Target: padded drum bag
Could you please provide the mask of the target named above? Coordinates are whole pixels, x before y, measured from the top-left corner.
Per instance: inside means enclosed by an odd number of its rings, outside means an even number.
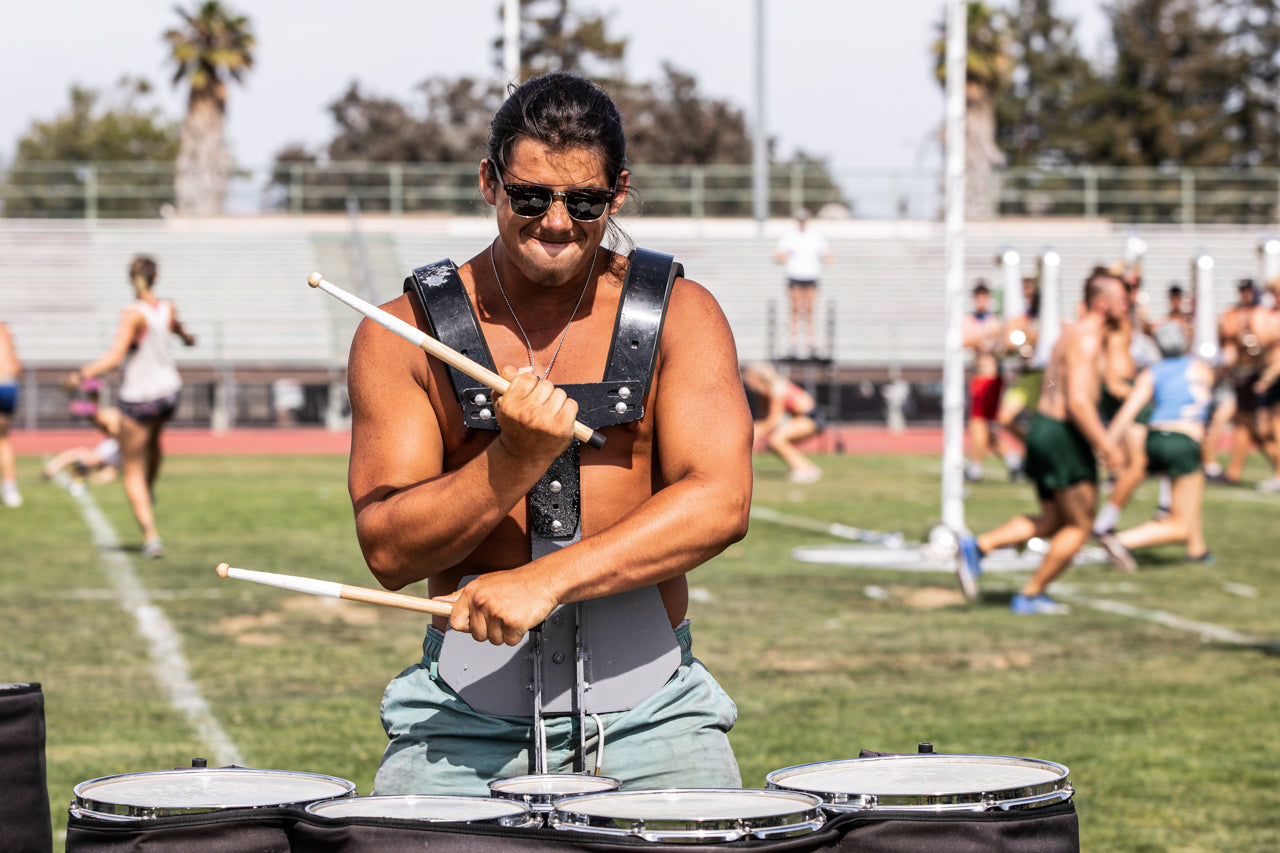
[[[67,853],[198,853],[291,853],[287,830],[298,814],[294,810],[283,808],[231,809],[187,815],[178,815],[149,819],[106,819],[72,813],[69,818],[66,849]]]
[[[50,853],[53,843],[46,773],[44,701],[40,683],[0,683],[0,829],[1,847],[10,853]]]

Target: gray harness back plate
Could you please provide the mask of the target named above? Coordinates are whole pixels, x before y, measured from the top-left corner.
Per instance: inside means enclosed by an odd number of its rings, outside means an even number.
[[[501,716],[606,713],[631,709],[661,687],[678,667],[682,656],[658,590],[652,586],[556,608],[546,622],[515,646],[496,646],[455,631],[446,631],[437,668],[442,679],[478,712]],[[683,270],[670,256],[638,248],[631,260],[603,382],[561,386],[579,405],[579,421],[598,429],[642,418],[671,286]],[[495,367],[456,267],[446,260],[415,269],[404,285],[417,296],[427,314],[435,337],[490,369]],[[529,493],[532,559],[580,540],[579,446],[576,440]],[[468,427],[495,430],[499,428],[491,413],[490,392],[450,367],[451,380]],[[541,693],[541,709],[534,710],[535,693]],[[538,677],[534,674],[535,659],[541,661]]]

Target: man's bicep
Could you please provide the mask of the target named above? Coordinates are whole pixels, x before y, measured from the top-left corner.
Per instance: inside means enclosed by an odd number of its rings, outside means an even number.
[[[726,319],[713,298],[701,287],[690,282],[674,296],[667,320],[655,408],[658,434],[657,439],[664,479],[668,482],[693,473],[732,477],[750,476],[753,423],[739,371],[734,341]]]
[[[377,500],[392,491],[437,475],[441,472],[443,447],[438,422],[428,394],[422,385],[426,370],[415,370],[415,363],[426,355],[368,320],[362,323],[353,341],[348,372],[349,395],[352,415],[352,435],[349,480],[353,501]]]

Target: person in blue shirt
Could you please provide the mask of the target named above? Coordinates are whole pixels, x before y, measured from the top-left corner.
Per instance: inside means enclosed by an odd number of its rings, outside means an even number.
[[[1214,380],[1212,368],[1202,359],[1188,353],[1188,337],[1181,323],[1165,323],[1156,330],[1155,337],[1162,359],[1140,373],[1129,396],[1109,427],[1113,440],[1129,425],[1148,402],[1153,404],[1146,446],[1149,473],[1168,476],[1172,481],[1170,514],[1167,518],[1150,521],[1115,534],[1119,544],[1129,550],[1171,543],[1185,543],[1187,560],[1191,562],[1212,563],[1215,559],[1205,543],[1202,521],[1202,501],[1205,481],[1201,450]]]

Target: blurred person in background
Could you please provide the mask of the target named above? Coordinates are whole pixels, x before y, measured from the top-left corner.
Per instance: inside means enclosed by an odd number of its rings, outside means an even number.
[[[998,418],[1003,385],[1000,369],[1000,359],[1005,347],[1005,334],[1004,325],[997,313],[992,310],[990,289],[986,281],[980,279],[973,289],[973,311],[963,319],[963,345],[972,352],[972,374],[968,384],[969,396],[969,460],[965,469],[965,480],[979,482],[983,476],[983,464],[987,455],[996,453],[995,431]]]
[[[55,479],[63,471],[70,469],[71,475],[65,486],[70,494],[77,495],[84,493],[86,484],[105,484],[114,480],[123,466],[118,438],[122,418],[118,408],[100,406],[101,379],[87,379],[75,391],[68,409],[74,416],[87,419],[103,436],[95,445],[81,445],[62,451],[47,461],[41,470],[44,479]]]
[[[795,227],[780,238],[775,251],[775,260],[785,265],[790,311],[789,323],[791,352],[792,356],[799,356],[801,327],[803,327],[807,355],[811,358],[817,355],[814,313],[819,282],[824,266],[835,262],[825,237],[808,227],[812,216],[808,210],[801,208],[795,214]]]
[[[824,424],[815,400],[809,392],[782,376],[774,365],[764,362],[748,364],[743,371],[744,385],[764,401],[765,417],[754,425],[755,444],[762,444],[781,458],[789,468],[791,482],[801,484],[816,482],[821,476],[821,468],[804,454],[796,444],[821,432]]]
[[[21,506],[23,500],[16,479],[16,458],[10,434],[11,420],[17,406],[19,394],[19,382],[22,368],[11,333],[5,323],[0,322],[0,501],[7,507],[15,508]]]
[[[163,556],[164,548],[154,518],[154,488],[163,460],[162,432],[177,409],[182,387],[182,380],[173,357],[170,335],[175,335],[187,346],[193,346],[197,339],[182,325],[172,301],[158,299],[153,292],[158,270],[156,261],[140,255],[130,265],[128,272],[136,300],[122,311],[114,339],[106,353],[70,375],[66,384],[74,388],[123,364],[123,376],[118,395],[118,406],[122,416],[119,433],[122,461],[122,481],[132,511],[144,537],[143,555],[153,559]]]
[[[1152,406],[1146,440],[1146,456],[1150,473],[1169,477],[1172,481],[1169,515],[1116,533],[1117,546],[1129,550],[1182,541],[1186,545],[1186,558],[1189,562],[1210,563],[1215,561],[1204,540],[1201,508],[1205,482],[1201,462],[1201,443],[1212,393],[1213,371],[1206,361],[1188,353],[1191,339],[1181,324],[1162,324],[1155,332],[1162,360],[1138,374],[1131,392],[1109,427],[1109,437],[1117,442],[1145,406]]]

